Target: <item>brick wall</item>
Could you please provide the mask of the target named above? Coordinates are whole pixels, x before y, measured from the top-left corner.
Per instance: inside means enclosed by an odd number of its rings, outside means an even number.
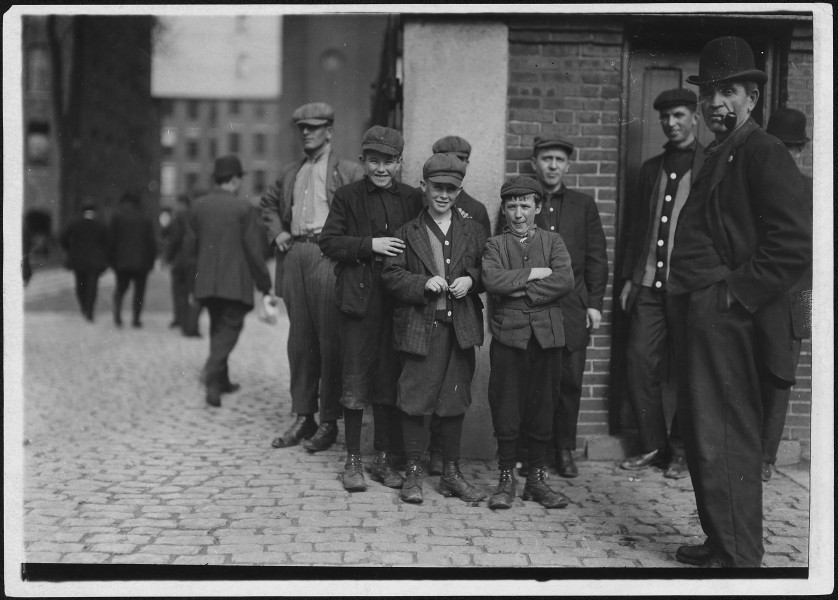
[[[804,112],[807,118],[807,133],[810,138],[815,127],[814,114],[813,32],[812,26],[798,26],[793,31],[789,54],[788,75],[788,95],[787,106]],[[804,340],[797,375],[797,384],[793,388],[783,437],[798,440],[808,445],[811,424],[810,420],[812,396],[812,347],[811,340]],[[813,176],[813,153],[812,144],[808,143],[803,153],[801,169],[806,175]]]
[[[571,169],[565,179],[566,185],[595,197],[607,239],[610,273],[603,315],[603,324],[588,348],[578,432],[579,438],[608,434],[608,385],[611,337],[611,307],[619,153],[622,25],[605,20],[575,19],[564,16],[548,18],[556,23],[525,19],[511,22],[509,30],[509,72],[506,176],[534,173],[530,160],[534,137],[540,134],[555,134],[571,141],[577,148]]]

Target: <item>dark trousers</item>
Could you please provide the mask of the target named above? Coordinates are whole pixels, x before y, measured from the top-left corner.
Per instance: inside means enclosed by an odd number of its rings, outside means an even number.
[[[629,336],[626,351],[626,366],[628,394],[635,417],[643,454],[668,447],[675,455],[683,455],[683,444],[678,430],[676,413],[668,436],[661,385],[667,371],[667,362],[670,356],[668,343],[667,296],[665,292],[658,292],[641,285],[631,310]]]
[[[219,298],[206,298],[201,300],[201,304],[207,308],[210,318],[210,328],[209,355],[204,368],[205,379],[207,387],[221,386],[229,381],[228,368],[228,358],[238,340],[243,327],[246,314],[251,310],[250,306],[238,301]]]
[[[289,329],[287,345],[290,373],[290,389],[292,401],[292,412],[299,414],[313,414],[319,411],[320,421],[333,421],[341,417],[341,363],[339,313],[335,305],[335,286],[334,263],[322,254],[317,243],[294,242],[284,259],[283,298],[289,319]]]
[[[170,271],[171,283],[171,287],[174,310],[174,321],[181,328],[183,335],[197,335],[199,332],[199,320],[202,306],[189,304],[189,278],[187,270],[182,268],[174,267]]]
[[[582,383],[586,360],[586,348],[570,352],[565,348],[561,348],[561,375],[558,387],[558,392],[554,395],[553,428],[553,443],[556,450],[565,449],[576,450],[576,439],[582,389]]]
[[[80,306],[82,314],[89,320],[93,320],[96,300],[98,291],[98,284],[101,273],[99,270],[92,271],[86,270],[75,270],[75,288],[76,296]]]
[[[763,517],[761,467],[762,443],[762,403],[760,382],[758,376],[753,319],[744,307],[736,301],[728,308],[726,300],[727,284],[720,282],[688,294],[669,297],[669,302],[678,379],[678,406],[679,424],[686,451],[686,458],[693,485],[700,522],[709,542],[727,567],[759,567],[763,556],[762,523]]]
[[[542,349],[533,336],[525,350],[506,346],[493,338],[490,348],[490,373],[488,398],[492,416],[494,434],[498,441],[500,468],[510,468],[515,466],[515,444],[522,426],[530,441],[542,442],[534,445],[543,449],[545,443],[550,441],[555,387],[561,370],[561,348]],[[530,464],[535,467],[540,465],[532,463],[535,457],[530,452]],[[540,459],[543,465],[543,454]]]
[[[764,414],[762,432],[763,452],[762,461],[773,465],[776,461],[777,454],[784,427],[792,388],[780,389],[767,382],[762,382],[762,388],[763,410]],[[799,362],[801,346],[801,339],[792,339],[795,370]]]
[[[113,299],[113,308],[116,321],[121,321],[121,311],[123,298],[128,289],[129,285],[133,283],[132,319],[135,324],[139,322],[143,304],[148,271],[140,270],[116,270],[116,286]]]

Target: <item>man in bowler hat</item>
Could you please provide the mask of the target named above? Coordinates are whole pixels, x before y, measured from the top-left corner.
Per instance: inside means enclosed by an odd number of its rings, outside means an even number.
[[[237,196],[242,184],[244,172],[238,156],[228,155],[216,159],[213,172],[214,188],[210,193],[197,199],[189,215],[189,227],[184,245],[189,269],[193,274],[191,296],[206,308],[210,317],[210,352],[203,371],[207,405],[219,407],[221,394],[235,392],[240,386],[231,382],[228,370],[228,357],[235,346],[243,328],[245,316],[253,308],[254,286],[265,295],[269,293],[271,281],[264,259],[264,233],[260,223],[258,210],[251,206],[249,202]]]
[[[626,370],[628,393],[640,437],[641,453],[626,459],[620,466],[627,470],[642,470],[654,465],[666,467],[665,477],[677,479],[688,475],[682,445],[675,416],[668,434],[661,385],[669,363],[669,327],[666,314],[667,299],[666,283],[673,238],[680,212],[689,194],[692,179],[698,171],[704,159],[703,147],[694,136],[698,121],[696,94],[692,90],[678,88],[662,91],[652,105],[659,113],[660,124],[667,139],[663,153],[643,162],[635,194],[627,211],[627,240],[622,275],[625,280],[620,296],[620,306],[629,316],[630,321],[626,356]]]
[[[712,39],[701,51],[698,74],[686,80],[699,88],[699,101],[704,120],[715,139],[705,150],[705,161],[697,174],[678,220],[667,283],[678,378],[678,418],[702,529],[707,537],[703,544],[679,546],[676,559],[687,564],[728,567],[760,567],[764,551],[762,535],[762,384],[786,388],[794,383],[794,357],[789,343],[788,290],[803,274],[812,262],[812,215],[806,203],[805,181],[780,140],[767,134],[750,116],[759,98],[759,87],[768,77],[756,67],[751,47],[738,37]]]
[[[334,261],[321,253],[318,241],[337,188],[363,178],[363,170],[357,162],[341,159],[331,148],[335,110],[324,102],[304,104],[295,110],[292,116],[305,156],[284,166],[278,179],[263,195],[260,202],[262,218],[267,230],[268,241],[276,250],[275,294],[283,298],[289,320],[287,350],[290,372],[291,409],[297,417],[288,430],[272,441],[273,448],[287,448],[301,443],[310,453],[325,450],[333,444],[338,434],[337,420],[341,415],[341,367],[338,313],[334,303],[335,284]],[[319,412],[319,426],[314,415]]]
[[[767,483],[771,478],[785,424],[791,389],[781,389],[763,381],[763,393],[764,413],[762,434],[763,442],[762,480]],[[799,361],[802,339],[811,338],[812,269],[811,264],[802,277],[789,289],[789,315],[791,323],[788,329],[793,355],[795,372]],[[776,137],[783,143],[798,165],[805,145],[810,139],[806,134],[806,115],[799,111],[789,108],[779,108],[772,113],[766,128],[766,132]],[[810,212],[813,208],[813,182],[811,177],[804,176],[807,192],[806,198]]]

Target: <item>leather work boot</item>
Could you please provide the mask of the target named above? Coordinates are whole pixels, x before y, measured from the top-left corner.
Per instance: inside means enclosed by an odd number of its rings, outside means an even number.
[[[663,449],[657,449],[647,453],[634,456],[627,458],[620,464],[620,468],[627,470],[642,470],[652,466],[660,465],[664,458],[664,453]]]
[[[295,446],[299,444],[301,440],[309,438],[314,435],[318,428],[316,422],[308,415],[298,415],[295,421],[287,431],[281,436],[274,439],[271,444],[273,448],[285,448]]]
[[[303,448],[312,453],[328,449],[335,442],[338,432],[338,427],[335,421],[330,421],[326,422],[321,422],[320,426],[312,437],[302,443]]]
[[[205,398],[206,402],[209,406],[216,407],[221,407],[221,391],[218,386],[214,385],[208,385],[206,389],[206,394]]]
[[[499,481],[498,485],[490,498],[488,505],[490,509],[507,509],[512,507],[516,494],[517,481],[511,468],[500,469]]]
[[[360,454],[348,454],[344,467],[342,477],[344,490],[352,492],[355,491],[365,491],[367,487],[363,472],[363,462]]]
[[[406,471],[406,478],[399,495],[404,502],[420,504],[423,502],[423,492],[422,488],[423,472],[420,461],[412,460],[408,460]]]
[[[466,502],[477,502],[487,497],[486,494],[470,484],[465,480],[456,461],[449,461],[444,463],[443,468],[443,473],[439,483],[440,493],[446,497],[457,497]]]
[[[689,471],[684,456],[674,456],[664,474],[664,478],[676,479],[680,479],[689,475]]]
[[[441,454],[436,452],[431,452],[428,470],[429,475],[433,475],[437,476],[443,474],[443,458]]]
[[[370,469],[371,478],[375,481],[377,481],[390,488],[401,488],[404,482],[404,478],[392,467],[389,451],[379,451]]]
[[[559,475],[565,478],[574,478],[578,476],[579,472],[574,460],[573,450],[569,449],[560,449],[556,455],[556,465]]]
[[[697,566],[701,566],[708,565],[716,555],[708,540],[707,539],[703,544],[697,545],[686,545],[680,546],[676,552],[676,560],[682,563]]]
[[[533,500],[539,503],[546,508],[562,508],[566,507],[569,501],[567,497],[562,494],[551,489],[545,481],[547,475],[545,466],[531,468],[522,495],[523,500]]]

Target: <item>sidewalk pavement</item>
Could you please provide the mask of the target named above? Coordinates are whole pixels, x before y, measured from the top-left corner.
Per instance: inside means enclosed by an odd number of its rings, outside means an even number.
[[[26,562],[205,565],[516,567],[684,567],[673,559],[678,545],[703,542],[689,478],[670,481],[654,470],[629,474],[611,462],[579,461],[580,477],[568,481],[554,474],[549,482],[570,497],[570,507],[550,511],[518,497],[512,510],[491,512],[484,501],[473,505],[439,495],[436,476],[425,478],[425,503],[415,506],[399,501],[398,492],[368,480],[368,492],[345,493],[338,477],[344,458],[343,434],[330,450],[311,455],[299,447],[273,450],[269,442],[291,423],[286,347],[287,318],[281,314],[278,326],[262,324],[250,312],[239,344],[230,358],[230,376],[243,387],[239,393],[223,397],[222,409],[207,408],[197,378],[207,351],[207,340],[186,339],[167,328],[171,311],[165,301],[166,272],[154,271],[149,284],[151,305],[142,330],[116,329],[107,314],[91,325],[73,310],[72,290],[59,294],[27,290],[24,319],[23,532]],[[764,489],[766,567],[808,566],[809,529],[808,464],[780,468]],[[468,480],[490,492],[496,481],[495,461],[463,460],[463,471]],[[209,330],[206,316],[202,318],[202,331]]]

